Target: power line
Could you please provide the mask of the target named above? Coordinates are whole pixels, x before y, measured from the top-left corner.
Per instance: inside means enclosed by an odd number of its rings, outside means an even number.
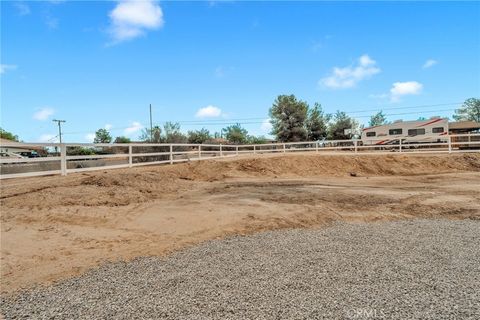
[[[188,120],[176,120],[160,122],[159,124],[164,124],[167,122],[177,123],[189,126],[206,126],[239,124],[243,125],[252,124],[260,124],[267,120],[267,117],[250,117],[248,118],[218,119]],[[454,102],[450,103],[421,105],[401,107],[383,108],[379,107],[375,109],[368,109],[345,112],[348,115],[354,115],[359,113],[374,112],[389,110],[418,109],[430,107],[448,106],[461,104],[461,102]],[[412,112],[385,114],[385,116],[414,115],[427,113],[440,112],[454,111],[457,109],[444,109],[440,110],[437,109],[433,110],[424,110]],[[68,135],[89,133],[92,131],[80,131],[76,132],[68,132],[62,133],[63,135],[68,134]],[[131,127],[127,127],[118,127],[110,129],[110,131],[120,131]],[[353,118],[370,118],[370,115],[357,115]],[[255,121],[260,120],[262,121]]]

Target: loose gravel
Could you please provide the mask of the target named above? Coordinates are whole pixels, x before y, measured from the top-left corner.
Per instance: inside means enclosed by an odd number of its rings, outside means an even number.
[[[6,319],[32,318],[39,319],[456,319],[480,319],[480,222],[467,220],[460,221],[440,220],[410,220],[412,221],[359,224],[338,224],[317,230],[295,230],[268,232],[250,236],[211,241],[163,258],[140,258],[131,262],[108,264],[75,278],[47,287],[41,287],[14,295],[2,297],[0,310]]]

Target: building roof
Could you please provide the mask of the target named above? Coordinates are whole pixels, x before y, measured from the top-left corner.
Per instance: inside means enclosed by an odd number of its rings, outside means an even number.
[[[19,142],[2,138],[0,138],[0,145],[3,146],[6,144],[7,144],[12,148],[19,148],[30,150],[37,150],[35,151],[43,150],[44,148],[40,146],[30,145],[24,146],[22,142]]]
[[[473,130],[480,129],[480,123],[473,121],[459,121],[457,122],[453,122],[449,123],[449,129],[452,130]]]

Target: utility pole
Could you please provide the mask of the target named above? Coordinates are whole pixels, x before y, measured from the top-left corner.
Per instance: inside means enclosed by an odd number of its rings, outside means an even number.
[[[61,123],[65,123],[67,121],[63,120],[60,120],[54,119],[51,121],[56,122],[57,122],[59,131],[59,142],[62,143],[62,138]]]
[[[150,142],[153,142],[153,132],[152,117],[152,107],[150,103]]]

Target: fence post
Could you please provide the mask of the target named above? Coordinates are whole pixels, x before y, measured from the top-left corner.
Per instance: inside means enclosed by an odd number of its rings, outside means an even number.
[[[357,153],[357,140],[354,140],[354,152]]]
[[[198,158],[201,159],[201,145],[199,145],[198,148]]]
[[[286,146],[284,142],[283,144],[283,151],[285,154],[286,150]]]
[[[452,151],[451,135],[448,135],[448,152],[451,153]]]
[[[238,157],[239,152],[239,148],[237,144],[236,149],[236,154]]]
[[[317,140],[315,144],[315,149],[318,154],[319,148],[319,144]]]
[[[129,145],[128,148],[128,155],[129,167],[131,168],[133,163],[132,154],[132,145]]]
[[[224,156],[223,155],[223,148],[221,143],[220,145],[220,157]]]
[[[170,163],[171,164],[173,164],[173,147],[171,143],[169,147],[170,147],[169,153]]]
[[[254,147],[253,152],[254,150],[254,154],[256,154],[256,145],[252,146]]]
[[[399,141],[399,152],[402,152],[402,138],[400,138]]]
[[[60,154],[61,158],[61,174],[62,176],[66,176],[67,174],[67,159],[66,161],[67,150],[66,146],[63,142],[63,144],[60,144],[61,152]]]

